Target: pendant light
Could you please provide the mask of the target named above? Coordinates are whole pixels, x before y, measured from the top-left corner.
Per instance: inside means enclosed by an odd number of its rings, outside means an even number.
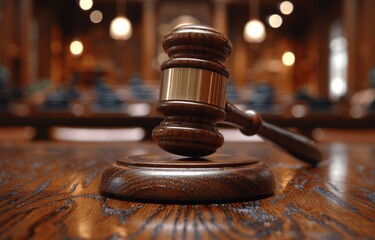
[[[117,0],[116,3],[116,9],[117,15],[115,19],[113,19],[110,25],[110,29],[109,32],[111,37],[116,40],[125,40],[129,39],[132,35],[132,27],[131,23],[128,18],[126,18],[124,13],[125,11],[125,1],[123,0]]]
[[[243,34],[246,41],[252,43],[258,43],[262,42],[265,38],[266,35],[265,28],[264,24],[259,20],[259,0],[249,0],[249,6],[250,20],[246,23]]]

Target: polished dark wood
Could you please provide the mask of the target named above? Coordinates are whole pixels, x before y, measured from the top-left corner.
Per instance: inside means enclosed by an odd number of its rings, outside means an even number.
[[[169,68],[182,67],[197,68],[217,72],[229,78],[229,70],[222,64],[232,51],[232,45],[228,38],[223,34],[215,29],[210,27],[197,25],[184,25],[186,26],[181,26],[174,29],[163,38],[163,48],[170,58],[161,65],[161,71]]]
[[[197,157],[210,155],[215,152],[223,143],[223,137],[214,126],[217,122],[222,121],[225,117],[225,110],[219,107],[203,103],[184,101],[179,101],[160,101],[157,106],[157,110],[164,115],[165,119],[159,126],[155,128],[152,134],[153,138],[161,148],[171,153],[179,155]],[[212,28],[204,26],[192,25],[177,27],[163,38],[163,48],[170,58],[162,64],[161,70],[178,67],[197,68],[219,73],[227,77],[229,76],[229,71],[223,64],[226,58],[231,54],[232,48],[231,42],[223,34]]]
[[[227,102],[225,111],[227,113],[225,121],[231,124],[238,126],[243,134],[249,136],[257,134],[267,139],[288,152],[292,155],[301,160],[313,164],[317,164],[322,160],[322,156],[320,152],[314,145],[313,141],[303,136],[284,129],[278,127],[266,122],[262,120],[261,116],[257,113],[253,111],[243,112],[241,111],[232,104]]]
[[[130,156],[122,158],[105,170],[102,176],[102,180],[100,186],[101,193],[111,197],[134,201],[150,202],[189,203],[212,203],[235,202],[253,199],[272,195],[275,188],[275,183],[274,178],[269,168],[255,159],[251,157],[214,154],[208,157],[202,158],[194,158],[178,157],[174,155],[150,155]]]
[[[374,144],[344,144],[338,142],[318,145],[326,160],[313,168],[264,143],[226,143],[218,150],[218,154],[249,156],[256,157],[269,166],[276,178],[276,189],[274,195],[262,199],[226,204],[153,204],[127,201],[108,198],[99,194],[100,177],[104,169],[116,159],[139,154],[162,155],[166,153],[150,142],[134,143],[70,143],[33,141],[28,143],[0,142],[0,239],[169,239],[374,239],[375,207]]]
[[[210,105],[201,103],[184,101],[160,101],[157,106],[157,110],[161,112],[165,115],[165,119],[153,130],[152,135],[155,142],[164,150],[177,155],[197,157],[206,156],[215,153],[217,149],[222,146],[224,139],[222,135],[215,126],[215,123],[224,120],[226,114],[224,109]]]

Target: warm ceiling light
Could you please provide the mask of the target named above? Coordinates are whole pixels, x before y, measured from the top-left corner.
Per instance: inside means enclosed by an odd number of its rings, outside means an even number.
[[[248,42],[260,43],[261,42],[264,40],[266,35],[265,30],[264,24],[260,21],[256,19],[251,19],[253,20],[248,21],[244,29],[244,39]]]
[[[91,9],[91,8],[93,5],[93,1],[91,0],[80,0],[79,3],[80,8],[83,10],[87,10]]]
[[[269,25],[274,28],[279,28],[282,24],[283,20],[282,20],[281,16],[278,15],[278,14],[275,14],[271,15],[268,19]]]
[[[126,17],[122,16],[119,16],[112,20],[112,21],[110,25],[110,35],[113,39],[118,40],[126,40],[130,38],[132,34],[132,27],[130,22]]]
[[[90,17],[91,22],[96,23],[100,23],[102,21],[103,17],[103,16],[102,12],[98,10],[93,10],[95,11],[91,12]]]
[[[83,49],[83,45],[81,41],[77,40],[73,41],[72,41],[70,45],[70,52],[74,55],[78,56],[82,54],[84,47]]]
[[[295,55],[291,52],[287,51],[289,52],[285,52],[282,56],[282,61],[284,65],[288,66],[292,66],[294,64],[295,60]]]
[[[260,7],[259,0],[249,0],[249,15],[253,18],[249,20],[245,26],[243,34],[244,35],[244,39],[248,42],[258,43],[262,42],[265,38],[266,35],[265,28],[264,24],[259,20],[259,11]]]
[[[292,3],[288,1],[285,1],[281,3],[279,7],[282,14],[283,13],[284,15],[288,15],[292,13],[294,9],[294,7]]]
[[[125,17],[126,7],[125,0],[116,0],[116,7],[117,17],[111,21],[109,32],[111,37],[116,40],[125,40],[129,39],[132,35],[132,27],[131,23],[128,18]]]

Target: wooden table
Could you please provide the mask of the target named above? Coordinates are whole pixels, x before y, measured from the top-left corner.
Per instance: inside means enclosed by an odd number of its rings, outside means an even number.
[[[375,144],[349,145],[338,143],[319,145],[327,160],[314,169],[298,161],[270,145],[263,143],[225,143],[218,153],[238,155],[249,155],[259,158],[271,168],[275,176],[277,186],[274,196],[258,200],[226,204],[194,205],[153,204],[121,201],[104,197],[99,194],[98,189],[101,174],[104,168],[123,155],[153,154],[164,153],[154,144],[149,142],[135,143],[104,143],[86,144],[50,142],[34,142],[18,144],[8,142],[0,144],[0,239],[248,239],[255,238],[278,239],[353,239],[373,239],[375,235]]]

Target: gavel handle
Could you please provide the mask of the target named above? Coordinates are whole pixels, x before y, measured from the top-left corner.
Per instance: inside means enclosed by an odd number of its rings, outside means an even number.
[[[311,164],[316,164],[320,162],[322,158],[320,151],[314,146],[311,140],[303,136],[278,127],[268,123],[262,120],[259,114],[253,111],[248,111],[244,112],[235,107],[234,105],[227,101],[226,106],[226,111],[227,115],[225,121],[230,124],[238,127],[243,134],[249,136],[257,134],[279,146],[298,159]]]

